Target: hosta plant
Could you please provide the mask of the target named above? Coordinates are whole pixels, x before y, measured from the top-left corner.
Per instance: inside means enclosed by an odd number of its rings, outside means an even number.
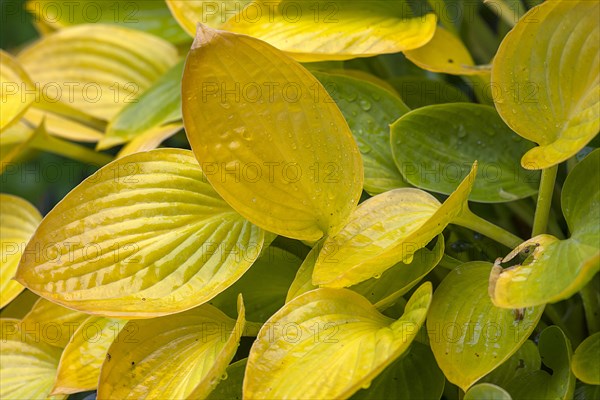
[[[3,17],[32,21],[39,36],[1,51],[1,297],[1,399],[235,399],[600,399],[600,152],[596,136],[600,128],[600,3],[588,0],[354,0],[102,1],[29,0],[3,3]]]

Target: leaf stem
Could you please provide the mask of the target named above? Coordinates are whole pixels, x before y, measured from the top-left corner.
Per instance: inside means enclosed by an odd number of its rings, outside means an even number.
[[[599,312],[600,298],[600,274],[596,274],[588,284],[581,289],[580,294],[583,304],[584,311],[586,318],[586,322],[588,330],[588,334],[590,335],[600,331],[600,316]]]
[[[465,208],[458,217],[453,220],[452,223],[462,226],[480,233],[512,249],[516,247],[524,241],[517,236],[502,228],[474,214],[469,208]]]
[[[551,207],[554,188],[558,169],[558,164],[542,171],[540,186],[538,196],[534,218],[532,233],[532,237],[542,234],[546,232]]]
[[[100,167],[114,160],[111,156],[97,152],[82,146],[49,135],[44,133],[45,134],[35,134],[30,143],[30,145],[34,148],[56,154],[78,161],[94,165]]]

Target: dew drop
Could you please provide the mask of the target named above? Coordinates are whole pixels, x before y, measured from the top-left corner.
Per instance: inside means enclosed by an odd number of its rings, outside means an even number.
[[[223,108],[226,109],[228,109],[232,106],[228,103],[220,103]]]
[[[365,111],[369,111],[371,108],[371,104],[368,100],[364,99],[361,99],[359,102],[361,108]]]
[[[241,147],[240,142],[236,141],[231,141],[228,146],[230,150],[236,150],[240,148]]]

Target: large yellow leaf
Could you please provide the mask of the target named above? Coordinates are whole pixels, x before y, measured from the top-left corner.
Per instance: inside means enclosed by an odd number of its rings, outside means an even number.
[[[43,123],[48,133],[54,136],[61,137],[69,140],[83,142],[96,142],[103,138],[103,124],[91,125],[72,117],[72,115],[66,115],[45,110],[35,107],[30,107],[22,118],[33,126],[39,126]]]
[[[365,57],[414,49],[424,45],[433,37],[436,27],[436,16],[432,14],[411,18],[410,7],[402,0],[328,0],[306,1],[282,0],[276,3],[260,0],[256,0],[246,6],[240,15],[230,19],[220,28],[235,32],[250,35],[265,41],[303,62],[327,60],[344,60],[360,57]]]
[[[206,302],[235,282],[250,266],[259,255],[264,241],[264,231],[248,222],[225,203],[207,182],[191,151],[176,149],[162,149],[127,156],[103,167],[68,194],[46,217],[29,243],[17,273],[17,279],[37,294],[74,309],[109,317],[146,318],[183,311]]]
[[[432,39],[425,45],[413,50],[405,51],[404,54],[408,59],[420,67],[428,71],[458,75],[489,75],[491,69],[483,67],[475,67],[474,62],[468,50],[460,39],[450,32],[438,26]]]
[[[343,116],[325,89],[306,69],[271,46],[256,39],[200,26],[193,46],[188,56],[182,83],[183,117],[187,134],[193,150],[209,180],[219,194],[235,209],[252,222],[269,231],[296,239],[314,241],[326,233],[338,231],[360,199],[363,180],[363,167],[358,147]]]
[[[470,172],[457,188],[443,204],[430,194],[419,189],[409,188],[395,189],[375,196],[362,203],[353,213],[344,228],[337,234],[327,238],[315,264],[312,284],[330,287],[347,287],[380,275],[399,261],[410,263],[415,252],[422,248],[436,236],[466,208],[467,200],[475,179],[477,169],[475,163]]]
[[[541,145],[526,152],[521,161],[523,167],[530,169],[543,169],[557,164],[573,156],[591,140],[600,130],[600,27],[600,2],[585,0],[548,0],[528,12],[505,38],[501,44],[493,64],[492,77],[492,86],[496,92],[494,98],[498,111],[507,124],[518,134]]]
[[[33,90],[33,84],[27,74],[17,60],[7,53],[0,49],[0,101],[2,106],[0,108],[0,134],[7,127],[18,120],[20,116],[24,113],[34,100],[35,96],[31,92]]]
[[[241,295],[238,300],[238,316],[237,321],[230,318],[213,306],[206,304],[183,313],[148,320],[130,321],[124,328],[109,349],[101,371],[98,392],[98,399],[170,399],[205,398],[217,385],[237,349],[245,324],[244,308]]]
[[[52,394],[68,394],[97,389],[100,374],[100,369],[106,357],[109,348],[127,322],[126,320],[112,319],[92,316],[83,321],[72,337],[61,356],[56,377],[56,381],[52,390]],[[135,340],[135,336],[130,333],[121,338],[125,341]]]
[[[220,28],[229,18],[240,18],[242,10],[253,0],[226,0],[217,2],[210,0],[165,0],[172,14],[177,21],[189,35],[193,37],[196,32],[196,28],[198,23],[204,24],[213,28]]]
[[[255,399],[344,399],[366,386],[390,364],[407,350],[423,323],[431,300],[432,288],[430,283],[424,283],[413,295],[407,304],[401,319],[394,320],[379,313],[370,302],[363,297],[346,289],[321,288],[305,293],[288,303],[266,322],[250,352],[243,388],[244,398]]]
[[[25,331],[36,335],[35,339],[57,347],[63,348],[67,346],[76,331],[90,315],[74,310],[66,308],[43,298],[39,298],[29,312],[22,318],[22,326]]]
[[[61,352],[61,349],[46,344],[28,335],[21,329],[20,321],[13,319],[0,319],[1,340],[0,353],[2,364],[0,371],[0,399],[24,399],[33,400],[38,399],[43,400],[49,398],[49,394],[53,384]]]
[[[140,31],[117,26],[90,24],[67,28],[43,38],[21,52],[17,57],[38,87],[38,101],[51,109],[61,104],[65,104],[96,118],[109,120],[122,108],[133,101],[176,62],[178,57],[176,48],[162,39]]]
[[[40,222],[42,217],[37,209],[24,199],[12,195],[4,194],[0,194],[0,245],[1,249],[0,254],[1,258],[0,277],[0,308],[2,308],[17,296],[25,288],[13,279],[23,252],[28,241],[33,234]]]

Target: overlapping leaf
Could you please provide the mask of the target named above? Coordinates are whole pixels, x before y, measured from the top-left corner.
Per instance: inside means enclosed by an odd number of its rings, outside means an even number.
[[[375,84],[361,80],[337,74],[328,74],[319,72],[314,74],[328,91],[342,112],[357,142],[362,157],[364,169],[364,190],[373,195],[396,188],[408,186],[393,162],[392,151],[390,147],[390,132],[389,125],[410,110],[399,97]]]
[[[407,354],[390,365],[378,376],[372,382],[369,387],[359,391],[350,399],[359,400],[401,399],[406,400],[437,399],[441,398],[445,382],[444,375],[437,365],[434,357],[428,346],[414,341]]]
[[[466,204],[477,170],[475,163],[471,171],[449,198],[442,204],[430,194],[419,189],[407,188],[396,189],[373,197],[362,203],[353,213],[345,227],[336,235],[327,238],[315,264],[312,284],[333,287],[346,287],[380,275],[399,261],[410,263],[415,252],[424,247],[461,213]]]
[[[201,398],[205,398],[217,385],[237,349],[245,323],[244,308],[240,295],[238,306],[238,319],[233,320],[214,307],[207,304],[182,313],[159,318],[128,322],[111,346],[102,367],[98,390],[98,398],[109,399]]]
[[[62,354],[58,368],[56,379],[52,392],[54,394],[68,394],[97,389],[100,369],[106,357],[109,348],[127,322],[126,320],[111,319],[100,317],[89,317],[81,323],[79,327],[74,333]]]
[[[506,389],[514,400],[528,400],[534,398],[567,400],[573,397],[575,386],[575,378],[571,372],[570,365],[572,353],[570,342],[561,329],[556,326],[550,326],[541,332],[538,345],[542,361],[552,372],[552,374],[542,369],[518,376],[506,385]]]
[[[493,384],[487,383],[482,383],[474,386],[467,391],[464,396],[464,400],[512,400],[512,399],[509,393],[501,387]]]
[[[96,118],[109,120],[128,104],[134,101],[172,66],[178,59],[177,51],[174,46],[160,38],[140,31],[112,25],[91,24],[70,27],[49,35],[34,43],[19,54],[18,59],[38,87],[39,102],[51,110],[61,106],[67,105]]]
[[[309,398],[318,399],[345,398],[367,385],[386,367],[407,350],[424,321],[431,298],[431,284],[427,283],[417,289],[407,304],[404,315],[396,321],[382,315],[363,297],[346,289],[321,288],[305,293],[285,305],[263,326],[249,356],[243,390],[245,398]]]
[[[275,2],[266,2],[261,0],[245,1],[207,2],[205,1],[169,1],[168,3],[183,28],[193,36],[198,22],[212,27],[253,36],[267,42],[301,61],[341,60],[387,53],[394,53],[422,46],[432,38],[435,30],[436,17],[432,14],[420,17],[411,18],[410,8],[402,1],[397,0],[387,1],[377,0],[366,2],[361,0],[297,2],[290,0],[282,0]]]
[[[569,297],[585,286],[600,269],[600,249],[598,245],[600,238],[600,190],[600,150],[594,150],[572,170],[564,183],[561,200],[564,215],[572,235],[568,240],[560,240],[550,235],[539,235],[525,242],[504,258],[503,262],[508,262],[520,253],[528,256],[521,264],[509,269],[497,270],[496,275],[491,278],[492,299],[496,305],[501,307],[516,308],[555,302]]]
[[[534,145],[521,138],[510,130],[504,123],[493,108],[481,105],[462,103],[454,103],[420,108],[403,116],[391,126],[392,149],[396,165],[408,182],[420,188],[449,195],[467,173],[473,161],[479,160],[479,172],[470,195],[469,200],[484,202],[504,202],[532,196],[536,193],[539,182],[539,174],[524,170],[514,161]]]
[[[273,47],[256,39],[200,26],[195,42],[188,56],[182,83],[183,113],[185,128],[193,150],[215,190],[238,212],[262,228],[281,235],[303,240],[317,240],[326,233],[338,231],[357,203],[362,189],[363,173],[360,153],[343,116],[323,87],[308,71]]]
[[[5,194],[0,194],[0,242],[1,250],[0,254],[1,258],[0,277],[0,308],[4,307],[22,291],[24,287],[13,279],[23,252],[27,243],[39,224],[42,218],[39,212],[35,207],[25,200],[16,196]]]
[[[0,132],[3,132],[7,127],[16,122],[32,103],[36,99],[31,93],[34,86],[29,77],[21,65],[9,54],[0,49],[0,84],[2,88],[0,99],[2,106],[0,110]]]
[[[39,298],[27,315],[25,315],[22,321],[22,326],[29,332],[36,332],[36,338],[48,344],[63,348],[67,346],[76,330],[80,328],[83,323],[90,316],[81,312],[66,308],[43,298]]]
[[[86,0],[75,3],[65,0],[27,0],[26,9],[33,14],[36,21],[52,29],[61,29],[75,25],[90,23],[115,24],[151,33],[174,43],[181,43],[189,40],[189,36],[182,30],[177,22],[172,16],[164,1],[138,0],[130,2],[115,2],[111,0]]]
[[[536,344],[532,340],[527,340],[511,357],[484,377],[477,382],[480,383],[491,383],[501,387],[506,387],[510,381],[520,376],[534,371],[538,371],[541,367],[541,358]]]
[[[490,71],[489,67],[475,67],[474,62],[469,52],[460,39],[446,29],[438,27],[432,39],[423,46],[413,50],[405,51],[404,54],[408,59],[420,67],[429,71],[457,75],[488,75]]]
[[[44,400],[49,398],[49,394],[54,382],[61,351],[61,349],[51,346],[28,335],[21,329],[20,322],[14,319],[1,319],[0,324],[2,344],[0,348],[0,354],[2,362],[2,379],[0,379],[0,398],[5,399],[19,399]],[[64,395],[57,398],[62,399]]]
[[[498,111],[507,124],[520,135],[539,144],[523,156],[521,162],[524,167],[530,169],[543,169],[557,164],[573,156],[587,144],[600,131],[600,27],[597,22],[600,18],[600,3],[585,0],[561,1],[546,1],[529,11],[504,39],[494,59],[492,74],[492,86],[497,88],[494,99]]]
[[[170,69],[133,103],[126,106],[111,120],[106,130],[106,135],[98,144],[97,148],[101,150],[127,142],[149,131],[157,131],[162,125],[182,120],[181,109],[181,78],[184,64],[182,60]]]
[[[492,265],[485,262],[470,262],[462,265],[451,271],[436,289],[427,321],[427,328],[430,344],[438,364],[449,381],[466,391],[479,379],[497,367],[519,349],[534,329],[542,314],[543,307],[526,308],[521,318],[512,310],[498,308],[493,305],[488,294],[488,276]]]
[[[72,191],[47,216],[28,245],[29,257],[23,257],[16,278],[36,293],[72,308],[106,316],[136,318],[164,315],[185,310],[206,302],[235,282],[250,266],[258,256],[263,244],[264,232],[247,221],[227,205],[210,186],[190,150],[162,149],[125,157],[105,166]],[[35,252],[44,245],[47,251]]]
[[[600,353],[600,333],[595,333],[584,340],[577,348],[573,356],[571,367],[573,372],[578,379],[585,383],[595,385],[600,385],[600,361],[598,357]]]

